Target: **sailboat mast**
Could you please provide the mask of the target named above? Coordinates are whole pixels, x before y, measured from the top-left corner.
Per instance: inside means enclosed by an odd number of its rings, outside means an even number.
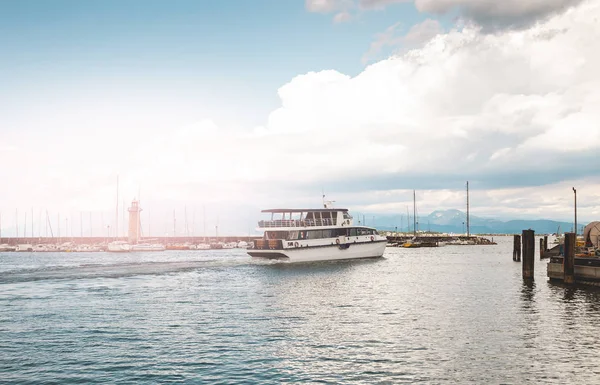
[[[116,202],[115,221],[115,239],[117,239],[119,235],[118,228],[119,204],[118,206],[119,198],[119,177],[117,174],[117,183],[116,198]]]
[[[126,204],[125,199],[122,199],[122,225],[124,233],[123,234],[124,237],[127,237],[126,215]]]
[[[136,245],[141,239],[141,210],[142,212],[141,205],[141,185],[138,185],[138,218],[137,222],[136,239]]]
[[[415,238],[416,236],[416,193],[414,189],[413,191],[413,231]]]
[[[176,235],[176,223],[175,210],[173,210],[173,237],[177,236]]]
[[[185,226],[186,236],[189,237],[189,230],[187,216],[187,206],[184,206],[184,216]]]
[[[467,180],[466,185],[467,212],[466,224],[467,232],[467,237],[471,236],[470,235],[470,221],[469,223],[470,218],[470,214],[469,209],[470,211],[469,202],[469,183]]]

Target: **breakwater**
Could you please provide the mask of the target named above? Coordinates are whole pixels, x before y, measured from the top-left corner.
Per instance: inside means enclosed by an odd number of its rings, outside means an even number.
[[[128,241],[128,237],[37,237],[1,237],[0,244],[6,244],[14,246],[21,244],[55,244],[70,243],[78,245],[85,244],[105,244],[114,241]],[[242,241],[251,242],[261,236],[226,236],[212,237],[190,236],[192,237],[183,236],[181,237],[144,237],[140,238],[139,243],[143,243],[148,242],[166,244],[182,244],[186,243],[195,244],[201,243],[236,242]]]

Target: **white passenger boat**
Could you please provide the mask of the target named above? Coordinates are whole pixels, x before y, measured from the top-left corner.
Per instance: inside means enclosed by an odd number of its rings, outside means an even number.
[[[131,245],[128,243],[124,241],[114,241],[109,243],[108,242],[107,251],[112,252],[127,252],[131,251]]]
[[[323,208],[325,209],[277,209],[263,210],[262,213],[270,214],[270,219],[258,221],[258,230],[264,231],[263,238],[255,241],[254,248],[248,251],[249,255],[255,257],[286,260],[292,262],[300,262],[382,257],[387,243],[387,238],[381,235],[373,228],[362,226],[355,226],[347,209]]]

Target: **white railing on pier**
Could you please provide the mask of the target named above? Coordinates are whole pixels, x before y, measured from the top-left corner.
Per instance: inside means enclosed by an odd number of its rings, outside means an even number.
[[[316,219],[314,220],[263,220],[258,222],[258,226],[261,228],[272,228],[289,227],[293,228],[298,227],[306,227],[329,226],[335,226],[335,220],[331,219]]]

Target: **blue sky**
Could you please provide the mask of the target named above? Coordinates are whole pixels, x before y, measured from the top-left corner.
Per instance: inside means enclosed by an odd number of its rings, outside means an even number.
[[[471,182],[474,215],[504,218],[546,218],[568,220],[571,216],[571,186],[577,186],[585,220],[600,217],[600,169],[593,167],[600,152],[599,110],[600,33],[594,19],[600,16],[599,0],[559,0],[549,3],[502,2],[489,9],[478,0],[78,1],[0,1],[0,164],[0,178],[7,186],[0,207],[5,222],[14,223],[13,210],[57,213],[113,212],[116,176],[120,175],[122,199],[131,200],[142,190],[144,215],[152,211],[155,228],[162,228],[174,209],[207,210],[224,225],[231,207],[239,208],[249,216],[267,206],[319,206],[322,188],[332,200],[356,212],[387,215],[405,211],[416,188],[421,212],[464,207],[464,181]]]
[[[276,89],[298,74],[325,69],[335,69],[350,75],[357,75],[364,67],[360,58],[368,49],[374,35],[398,21],[407,28],[425,18],[410,4],[397,4],[383,12],[366,12],[354,23],[333,23],[331,15],[307,12],[302,1],[261,0],[251,1],[60,1],[0,1],[0,45],[4,52],[0,67],[0,79],[4,95],[27,95],[67,88],[89,87],[118,81],[123,87],[139,88],[186,94],[190,93],[208,99],[227,99],[230,108],[241,109],[243,113],[235,119],[241,124],[263,124],[267,114],[278,105]],[[217,106],[207,109],[213,119],[228,119],[228,111]]]

